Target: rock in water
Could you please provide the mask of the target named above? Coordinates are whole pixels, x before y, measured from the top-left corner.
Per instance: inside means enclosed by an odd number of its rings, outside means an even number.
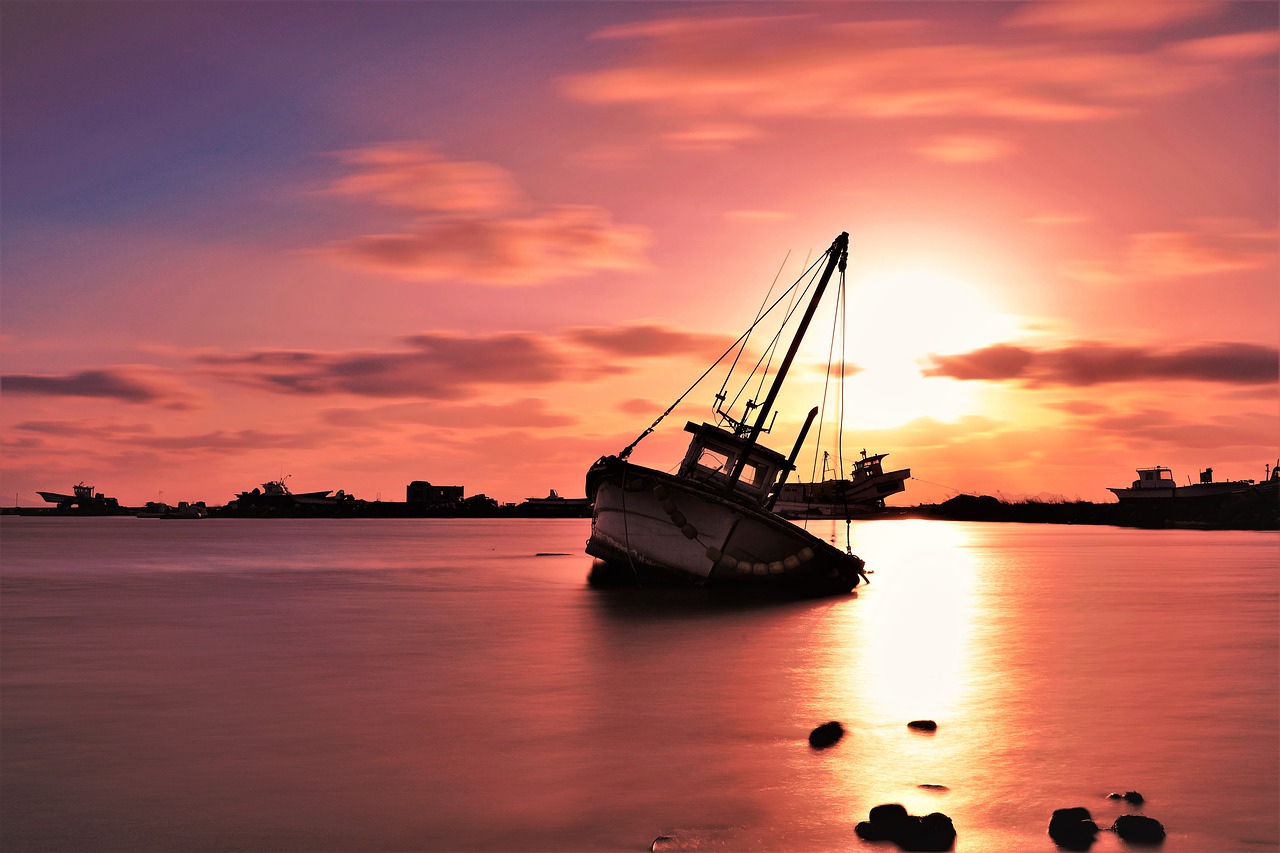
[[[1163,842],[1166,834],[1163,825],[1155,819],[1141,815],[1120,815],[1111,828],[1126,842],[1144,844],[1159,844]]]
[[[908,728],[919,731],[936,731],[938,726],[936,722],[932,720],[914,720],[907,724]]]
[[[841,739],[844,733],[842,725],[835,720],[816,727],[809,735],[809,744],[816,749],[824,749],[834,744]]]
[[[1128,791],[1123,794],[1117,793],[1112,793],[1108,795],[1108,799],[1123,799],[1132,804],[1137,805],[1141,805],[1145,800],[1143,796],[1138,792],[1134,791]]]
[[[890,840],[901,833],[904,827],[911,819],[904,806],[895,803],[878,805],[870,810],[869,820],[859,823],[855,828],[855,832],[861,839],[873,841]]]
[[[918,819],[918,823],[909,837],[898,843],[906,850],[919,851],[945,851],[953,848],[956,838],[956,833],[952,820],[944,814],[935,812]]]
[[[1090,849],[1099,830],[1088,810],[1082,807],[1056,809],[1049,824],[1048,833],[1056,844],[1065,849],[1075,851],[1085,851]]]
[[[944,851],[952,849],[957,838],[952,820],[943,813],[932,813],[923,817],[909,815],[901,804],[884,804],[871,809],[868,821],[860,822],[855,828],[855,833],[861,838],[868,841],[891,841],[905,851]]]

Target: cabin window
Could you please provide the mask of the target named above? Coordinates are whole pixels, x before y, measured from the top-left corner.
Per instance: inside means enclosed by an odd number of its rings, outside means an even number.
[[[733,458],[728,454],[707,448],[703,448],[697,460],[697,465],[712,473],[729,474]]]

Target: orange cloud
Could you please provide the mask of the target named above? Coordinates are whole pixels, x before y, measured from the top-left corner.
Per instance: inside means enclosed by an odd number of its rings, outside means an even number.
[[[1220,2],[1205,2],[1154,0],[1064,0],[1057,2],[1042,1],[1020,4],[1004,22],[1007,27],[1043,27],[1074,33],[1128,32],[1155,30],[1207,16],[1222,9]]]
[[[338,195],[366,198],[380,204],[451,215],[486,214],[510,210],[520,201],[520,194],[512,177],[506,170],[492,164],[475,161],[449,161],[439,156],[431,146],[419,143],[399,143],[341,152],[338,156],[357,171],[331,182],[328,192]]]
[[[702,17],[609,28],[608,38],[637,40],[639,54],[622,65],[564,78],[560,83],[567,96],[587,103],[641,105],[678,115],[747,120],[812,116],[890,118],[923,117],[990,117],[1029,121],[1093,121],[1123,114],[1152,98],[1189,91],[1223,78],[1228,62],[1256,57],[1271,35],[1247,33],[1210,44],[1187,43],[1180,50],[1112,51],[1094,45],[1086,49],[1054,40],[1023,44],[978,44],[947,42],[944,34],[929,33],[911,22],[877,22],[874,38],[860,31],[865,25],[835,22],[816,17],[790,15],[716,20]],[[1145,6],[1130,14],[1111,12],[1109,28],[1146,26],[1208,12],[1209,5],[1182,3]],[[1102,21],[1106,9],[1129,9],[1128,3],[1106,3],[1080,13],[1080,20]],[[704,35],[721,23],[713,38]]]
[[[994,136],[970,134],[953,134],[936,137],[915,149],[923,158],[946,163],[971,163],[986,162],[1001,159],[1011,154],[1016,150],[1016,146],[1007,140]]]
[[[648,234],[642,227],[615,225],[605,210],[589,205],[556,205],[530,213],[512,177],[505,169],[484,162],[443,160],[429,145],[402,143],[343,152],[342,158],[355,172],[334,180],[327,189],[330,194],[367,200],[382,206],[412,210],[416,216],[401,231],[365,235],[333,243],[319,252],[348,264],[416,280],[461,279],[496,285],[528,285],[605,270],[630,270],[644,267]]]
[[[413,402],[374,406],[367,408],[331,408],[320,411],[320,418],[324,423],[345,428],[372,429],[384,429],[394,425],[406,424],[418,427],[430,425],[460,429],[507,427],[517,422],[528,428],[554,429],[572,426],[578,423],[577,418],[548,408],[547,400],[536,398],[523,398],[497,404],[475,403],[456,405],[434,401],[427,403]]]
[[[648,242],[647,232],[640,227],[614,225],[606,211],[592,206],[555,206],[535,216],[478,218],[420,222],[415,229],[398,233],[368,235],[333,244],[326,250],[329,255],[354,265],[417,280],[460,279],[495,285],[529,285],[606,270],[633,270],[645,267],[644,250]]]
[[[1155,280],[1265,268],[1274,262],[1277,252],[1277,231],[1259,228],[1255,223],[1234,219],[1202,219],[1193,221],[1196,230],[1180,231],[1142,232],[1130,235],[1126,249],[1117,258],[1077,261],[1067,265],[1062,272],[1070,278],[1095,283],[1112,284],[1132,280]]]
[[[460,400],[470,398],[480,387],[511,386],[526,388],[629,371],[634,360],[695,354],[703,359],[713,349],[724,350],[732,341],[727,337],[684,332],[643,325],[617,328],[574,328],[557,335],[520,332],[470,336],[456,333],[432,332],[404,337],[402,347],[396,349],[347,351],[269,350],[237,354],[198,354],[192,360],[213,378],[273,393],[310,396],[344,394],[367,397]]]
[[[690,127],[684,130],[668,132],[662,138],[667,147],[676,150],[692,150],[715,151],[724,150],[733,144],[761,136],[761,131],[748,125],[738,124],[703,124]]]
[[[1166,52],[1173,56],[1190,60],[1211,62],[1253,59],[1269,56],[1275,53],[1280,46],[1280,32],[1245,32],[1183,41],[1171,44],[1166,48]]]
[[[1225,342],[1170,349],[1114,345],[1098,342],[1082,342],[1054,349],[1033,349],[1005,344],[1000,344],[961,354],[932,356],[933,365],[921,371],[926,376],[947,377],[962,380],[1019,381],[1035,386],[1062,385],[1079,387],[1118,382],[1193,381],[1248,385],[1274,383],[1280,378],[1280,349],[1256,344]]]

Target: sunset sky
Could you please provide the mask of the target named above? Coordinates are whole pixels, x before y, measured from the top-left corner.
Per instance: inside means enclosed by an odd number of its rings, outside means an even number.
[[[896,505],[935,502],[962,492],[1104,501],[1141,466],[1170,465],[1180,483],[1210,465],[1218,478],[1261,478],[1280,455],[1277,16],[1276,2],[550,3],[6,3],[0,11],[0,429],[0,499],[30,505],[81,480],[124,502],[203,500],[214,505],[286,473],[295,492],[341,488],[361,498],[399,500],[415,478],[515,502],[550,490],[580,497],[587,466],[632,441],[750,322],[776,275],[789,282],[843,230],[850,233],[845,452],[867,448],[915,474]],[[682,454],[685,421],[706,418],[717,384],[700,390],[636,450],[635,461],[666,468]],[[781,414],[769,443],[786,452],[810,402],[798,400]],[[822,341],[800,361],[794,390],[808,390]]]

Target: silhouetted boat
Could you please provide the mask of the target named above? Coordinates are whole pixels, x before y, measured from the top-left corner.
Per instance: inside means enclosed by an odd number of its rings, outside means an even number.
[[[206,506],[203,502],[190,503],[186,501],[180,501],[176,507],[160,502],[147,502],[143,508],[134,512],[135,517],[147,519],[201,519],[210,517]]]
[[[789,457],[757,443],[802,340],[833,273],[839,268],[842,280],[847,260],[848,234],[843,232],[810,270],[823,266],[820,278],[763,404],[749,401],[740,421],[716,407],[724,426],[689,422],[684,429],[694,435],[675,474],[627,462],[634,447],[658,425],[664,415],[616,456],[601,457],[586,473],[586,492],[593,505],[592,531],[585,550],[611,568],[613,575],[643,583],[699,585],[793,591],[816,594],[849,592],[865,577],[863,561],[851,553],[843,552],[771,511],[778,489],[791,470],[818,409],[812,408]],[[757,406],[759,411],[753,426],[745,423]],[[717,405],[725,400],[723,392],[717,396]]]
[[[227,503],[227,509],[233,513],[270,514],[296,510],[307,504],[328,500],[333,490],[325,490],[293,494],[285,484],[286,476],[278,480],[269,481],[252,490],[238,493],[237,497]]]
[[[824,452],[823,469],[824,480],[814,483],[786,483],[780,488],[774,511],[787,518],[840,518],[868,513],[885,507],[885,498],[905,491],[905,480],[911,476],[910,468],[884,472],[882,462],[888,454],[868,455],[864,448],[859,459],[855,460],[848,479],[833,478],[825,479],[829,456]]]
[[[59,510],[73,510],[89,513],[97,512],[108,513],[122,512],[117,499],[112,497],[107,497],[100,493],[95,493],[94,487],[81,483],[73,486],[73,495],[38,490],[37,494],[48,503],[56,504]]]
[[[1141,502],[1194,499],[1200,501],[1219,500],[1233,494],[1250,490],[1254,485],[1254,480],[1213,481],[1213,471],[1210,467],[1201,472],[1199,483],[1179,486],[1175,481],[1170,468],[1162,466],[1135,469],[1138,477],[1128,488],[1116,487],[1107,488],[1122,502]]]
[[[555,489],[551,489],[546,497],[529,497],[516,508],[523,514],[534,516],[561,517],[586,517],[590,515],[591,509],[591,501],[586,498],[566,498],[558,494]]]

